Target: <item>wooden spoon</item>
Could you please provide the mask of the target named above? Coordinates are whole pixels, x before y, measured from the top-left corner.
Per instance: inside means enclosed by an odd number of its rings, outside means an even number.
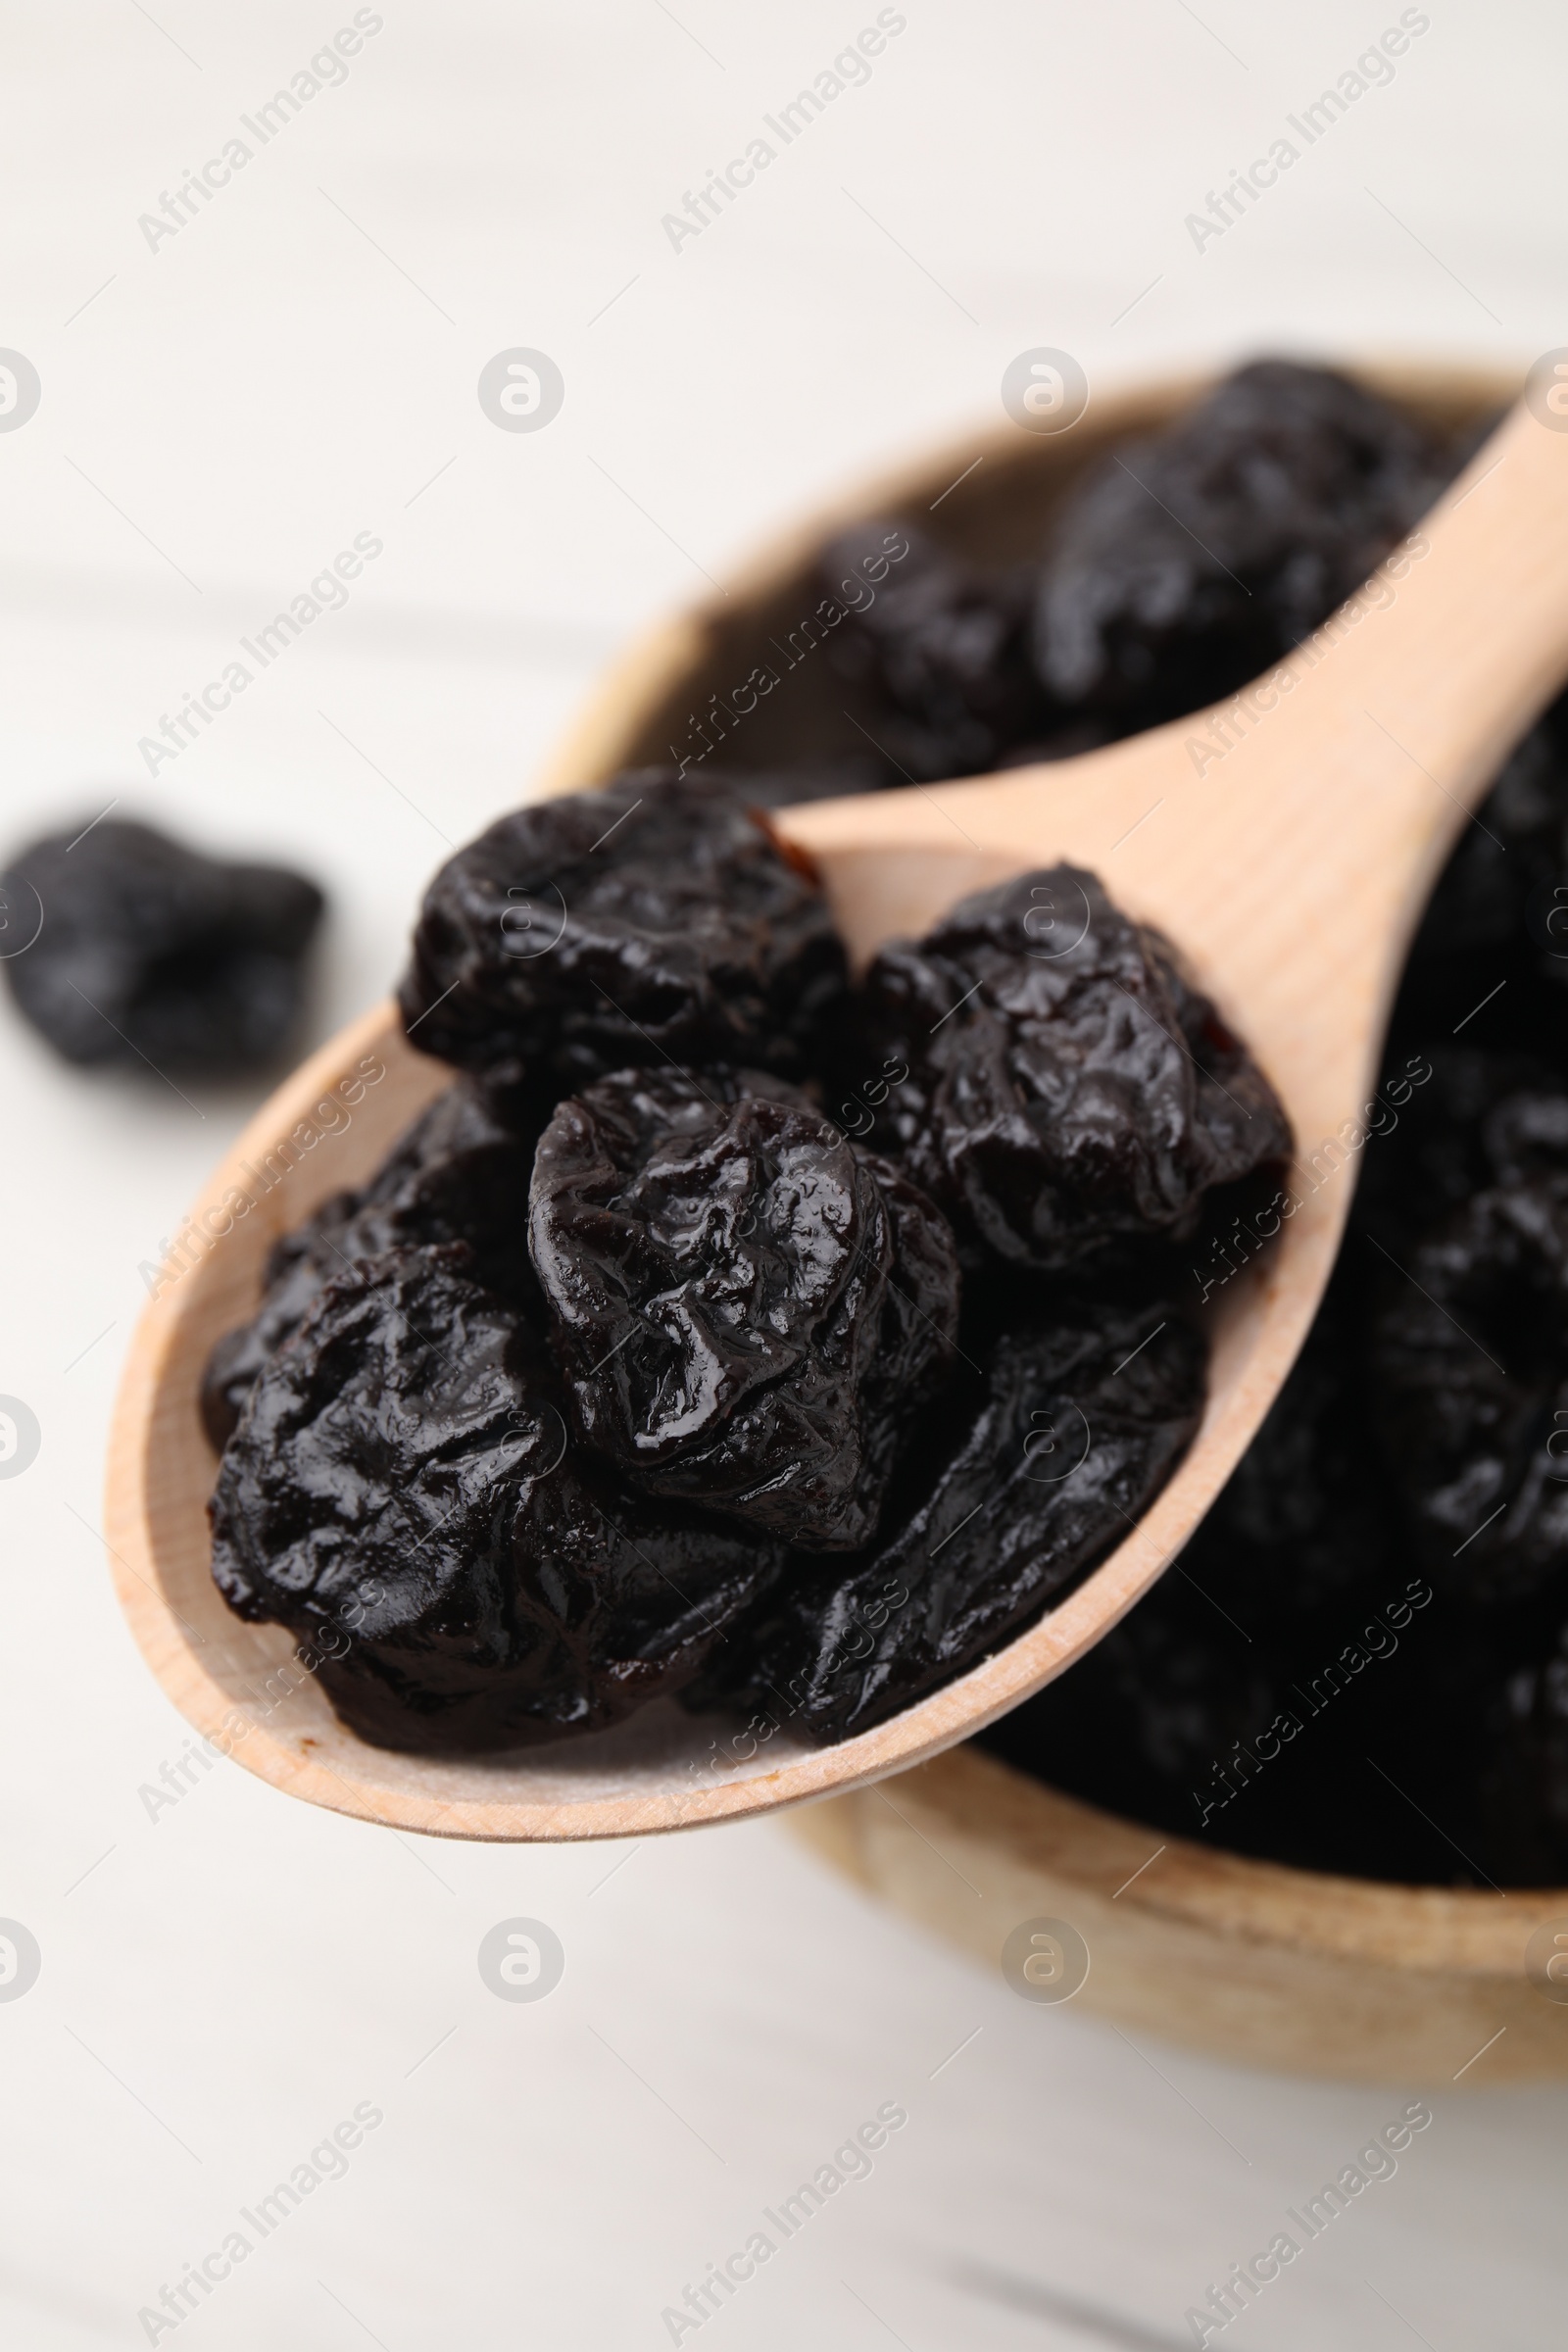
[[[446,1075],[411,1052],[386,1006],[327,1046],[266,1107],[193,1212],[188,1271],[171,1273],[137,1332],[120,1402],[110,1465],[108,1537],[126,1615],[165,1689],[199,1731],[276,1785],[326,1806],[403,1828],[500,1840],[626,1836],[770,1809],[904,1770],[977,1731],[1073,1663],[1146,1592],[1207,1508],[1266,1412],[1311,1323],[1341,1238],[1368,1125],[1397,1112],[1368,1109],[1380,1041],[1410,934],[1446,855],[1508,751],[1568,674],[1568,440],[1520,406],[1416,533],[1304,648],[1232,702],[1087,758],[954,783],[809,805],[779,813],[778,832],[816,860],[854,952],[920,929],[969,889],[1064,858],[1097,870],[1117,903],[1167,931],[1222,1012],[1247,1039],[1287,1104],[1299,1150],[1277,1241],[1200,1265],[1194,1290],[1236,1266],[1209,1300],[1212,1357],[1206,1416],[1187,1461],[1135,1532],[1043,1622],[956,1683],[873,1731],[833,1748],[804,1749],[784,1723],[729,1728],[653,1707],[612,1735],[501,1758],[431,1762],[369,1748],[339,1725],[279,1629],[241,1626],[211,1586],[204,1506],[216,1473],[195,1411],[200,1369],[216,1337],[253,1310],[265,1249],[329,1192],[363,1179]]]

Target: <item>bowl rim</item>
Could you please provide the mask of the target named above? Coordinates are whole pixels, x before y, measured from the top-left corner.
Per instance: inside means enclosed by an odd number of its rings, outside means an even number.
[[[1568,1889],[1557,1887],[1466,1888],[1358,1878],[1211,1847],[1080,1798],[967,1740],[907,1774],[905,1800],[1010,1863],[1051,1869],[1098,1899],[1114,1900],[1147,1920],[1179,1924],[1328,1960],[1351,1960],[1420,1973],[1519,1978],[1523,1944],[1538,1927],[1568,1918]]]

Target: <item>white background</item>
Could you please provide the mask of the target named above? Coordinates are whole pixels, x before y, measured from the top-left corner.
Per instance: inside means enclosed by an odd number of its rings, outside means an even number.
[[[1241,223],[1198,253],[1183,220],[1397,18],[1386,3],[913,0],[867,85],[845,93],[703,236],[672,252],[660,220],[875,17],[866,0],[685,1],[387,0],[364,52],[182,231],[150,250],[137,220],[352,18],[348,4],[11,0],[4,10],[0,338],[38,367],[43,405],[0,449],[0,846],[122,800],[203,840],[288,855],[329,883],[334,909],[315,1030],[323,1036],[386,986],[422,879],[453,842],[515,800],[606,655],[812,495],[939,434],[995,418],[1004,365],[1030,344],[1072,350],[1100,387],[1156,365],[1288,349],[1527,360],[1566,341],[1560,122],[1568,20],[1543,0],[1432,5],[1430,30]],[[656,2347],[662,2309],[885,2100],[910,2116],[876,2163],[709,2325],[732,2352],[1179,2345],[1183,2311],[1397,2109],[1401,2095],[1237,2074],[1037,2006],[841,1888],[773,1823],[619,1849],[479,1849],[401,1838],[303,1808],[224,1765],[152,1821],[137,1793],[186,1740],[119,1621],[95,1534],[106,1416],[149,1258],[253,1099],[68,1074],[0,1002],[4,1189],[0,1392],[25,1397],[44,1428],[39,1460],[0,1489],[0,1905],[40,1939],[41,1981],[0,2013],[0,2304],[5,2341],[39,2352],[145,2342],[136,2313],[363,2100],[384,2125],[177,2332],[195,2352]],[[1564,2093],[1487,2090],[1482,2061],[1400,2163],[1226,2334],[1243,2347],[1534,2351],[1562,2341]],[[362,530],[385,544],[353,592],[153,781],[136,743]],[[496,2001],[474,1967],[483,1932],[519,1912],[551,1922],[568,1955],[561,1989],[536,2006]],[[474,398],[482,363],[516,344],[543,347],[565,373],[566,406],[543,433],[498,432]]]

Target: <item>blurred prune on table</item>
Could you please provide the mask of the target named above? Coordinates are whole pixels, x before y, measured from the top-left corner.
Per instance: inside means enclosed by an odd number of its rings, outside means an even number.
[[[73,1063],[221,1078],[273,1062],[291,1041],[302,1011],[307,954],[326,904],[317,884],[287,867],[213,858],[143,822],[106,815],[32,842],[10,859],[0,889],[19,923],[35,928],[31,942],[6,956],[4,966],[16,1005],[56,1051]]]

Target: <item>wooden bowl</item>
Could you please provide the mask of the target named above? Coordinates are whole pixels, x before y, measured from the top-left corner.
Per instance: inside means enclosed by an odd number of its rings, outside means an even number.
[[[719,1754],[713,1731],[670,1706],[649,1708],[617,1732],[518,1756],[434,1762],[372,1749],[340,1726],[280,1629],[244,1627],[227,1612],[210,1582],[205,1505],[216,1472],[194,1410],[199,1371],[216,1337],[253,1310],[268,1246],[336,1189],[362,1181],[447,1076],[405,1045],[388,1006],[344,1033],[278,1090],[202,1198],[134,1341],[117,1419],[110,1473],[109,1535],[126,1613],[158,1676],[196,1728],[268,1779],[313,1800],[375,1820],[453,1836],[503,1838],[625,1836],[791,1803],[923,1761],[1058,1673],[1135,1600],[1188,1523],[1170,1492],[1145,1520],[1140,1558],[1112,1557],[1032,1630],[956,1684],[840,1748],[812,1751],[779,1732],[754,1754]],[[817,601],[811,565],[826,534],[858,515],[908,516],[985,560],[1004,560],[1033,546],[1054,500],[1104,444],[1161,420],[1201,388],[1189,380],[1106,402],[1061,438],[1039,438],[1005,425],[864,490],[796,531],[702,607],[663,628],[617,668],[545,781],[547,791],[592,786],[630,762],[678,759],[715,740],[721,757],[751,767],[860,746],[853,704],[806,624]],[[1213,1435],[1249,1375],[1246,1280],[1215,1313],[1209,1412],[1182,1477],[1201,1506],[1235,1458]],[[1504,392],[1494,377],[1409,373],[1381,379],[1425,417],[1451,426],[1496,405]],[[752,714],[736,716],[737,689],[766,650],[781,681]],[[1175,1530],[1161,1550],[1162,1512]]]
[[[1568,1939],[1568,1890],[1521,1890],[1500,1894],[1389,1885],[1287,1868],[1217,1850],[1117,1818],[1044,1786],[973,1745],[963,1745],[879,1788],[858,1789],[796,1814],[793,1826],[818,1854],[868,1891],[996,1969],[1008,1936],[1026,1921],[1066,1921],[1088,1945],[1089,1971],[1074,2001],[1115,2022],[1232,2061],[1339,2080],[1467,2088],[1568,2076],[1568,2008],[1539,1990],[1553,1926]]]

